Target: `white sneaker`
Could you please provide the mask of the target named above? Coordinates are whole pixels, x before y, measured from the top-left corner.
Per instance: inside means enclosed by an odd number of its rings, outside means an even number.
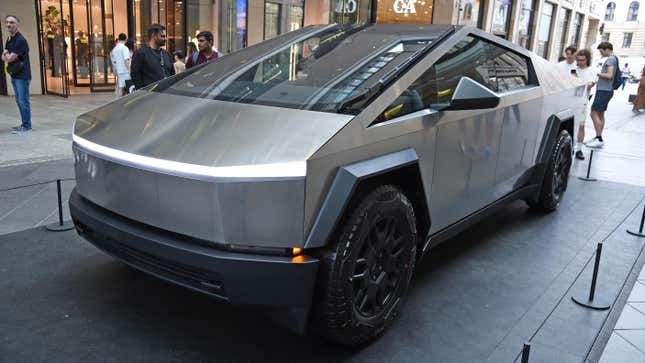
[[[585,143],[587,147],[592,148],[601,148],[604,146],[604,142],[600,140],[597,137]]]

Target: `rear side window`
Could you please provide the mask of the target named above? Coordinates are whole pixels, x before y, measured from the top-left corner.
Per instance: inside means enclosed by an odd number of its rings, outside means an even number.
[[[444,104],[449,103],[460,79],[465,75],[495,92],[504,92],[520,88],[529,84],[529,64],[526,58],[518,54],[476,37],[468,36],[457,44],[445,54],[407,89],[377,118],[376,123],[385,121],[427,108],[431,108],[433,104]]]

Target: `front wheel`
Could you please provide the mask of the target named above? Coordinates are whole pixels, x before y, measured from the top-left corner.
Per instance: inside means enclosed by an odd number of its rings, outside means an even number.
[[[375,339],[391,325],[398,313],[413,274],[416,254],[417,238],[416,222],[412,204],[398,188],[389,185],[377,188],[363,198],[359,202],[342,220],[335,241],[323,252],[318,289],[318,296],[315,308],[315,328],[325,337],[339,344],[353,346],[364,344]]]
[[[530,206],[542,212],[551,212],[556,210],[567,188],[569,173],[572,162],[572,138],[566,130],[562,130],[558,135],[549,161],[541,187],[539,198],[537,203],[530,203]]]

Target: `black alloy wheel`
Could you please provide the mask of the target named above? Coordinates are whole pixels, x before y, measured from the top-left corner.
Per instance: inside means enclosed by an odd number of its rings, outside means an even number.
[[[545,173],[537,203],[529,203],[530,206],[542,212],[551,212],[557,209],[561,200],[563,197],[568,185],[569,174],[572,163],[573,150],[571,137],[566,130],[561,130],[557,138]]]
[[[388,185],[377,188],[355,203],[341,221],[333,243],[322,254],[314,317],[315,329],[325,337],[339,344],[354,346],[364,344],[375,339],[392,324],[398,313],[413,274],[416,255],[417,237],[416,223],[413,206],[404,194],[395,186]]]

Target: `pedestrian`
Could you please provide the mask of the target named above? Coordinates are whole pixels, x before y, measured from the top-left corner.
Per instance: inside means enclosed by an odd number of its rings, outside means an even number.
[[[605,123],[605,113],[609,102],[613,96],[614,89],[613,84],[616,70],[619,65],[617,57],[613,55],[613,45],[605,41],[599,44],[597,48],[602,56],[607,58],[603,64],[600,73],[597,74],[598,78],[594,100],[591,109],[591,117],[593,121],[596,134],[594,138],[586,142],[585,145],[592,148],[600,148],[604,146],[604,142],[602,135]]]
[[[152,24],[148,30],[149,43],[140,47],[135,52],[133,56],[131,68],[131,77],[136,89],[140,89],[148,85],[175,74],[171,54],[162,48],[166,43],[166,32],[165,27],[159,24]]]
[[[193,54],[197,52],[197,46],[192,41],[188,43],[187,52],[186,59],[185,57],[184,63],[187,63],[189,58],[190,58],[194,55]]]
[[[645,66],[644,66],[642,71],[638,89],[636,97],[634,101],[633,102],[633,111],[638,113],[641,109],[645,109]]]
[[[571,70],[577,69],[576,59],[576,55],[577,49],[575,46],[571,45],[565,49],[565,59],[558,63],[559,68],[566,72],[566,73],[571,74]]]
[[[130,59],[132,59],[135,49],[135,43],[133,39],[129,37],[125,44],[129,51],[130,55]]]
[[[123,96],[125,94],[126,82],[131,79],[130,72],[131,59],[129,50],[125,44],[127,38],[126,34],[122,33],[118,36],[117,43],[110,53],[110,57],[117,77],[116,88],[116,93],[117,97]]]
[[[625,85],[630,77],[631,73],[628,63],[625,63],[624,67],[623,67],[621,76],[622,80],[622,90],[624,90],[625,86]]]
[[[12,128],[12,133],[23,133],[32,130],[29,91],[29,86],[31,77],[28,42],[19,31],[20,23],[19,18],[13,15],[9,15],[5,17],[5,22],[7,30],[10,35],[6,43],[1,57],[2,61],[6,63],[6,69],[10,76],[22,122],[21,125]]]
[[[577,141],[574,148],[576,159],[584,160],[584,155],[582,151],[582,144],[584,139],[585,123],[588,112],[588,105],[591,98],[591,89],[594,87],[596,78],[596,72],[591,66],[592,57],[589,49],[581,49],[576,54],[576,59],[577,67],[575,75],[586,85],[585,92],[585,98],[584,107],[582,110],[581,120],[578,128]]]
[[[188,60],[186,64],[186,68],[190,68],[197,65],[204,63],[209,62],[218,58],[218,53],[213,50],[213,46],[214,41],[213,34],[209,31],[201,31],[197,36],[198,43],[198,47],[199,51],[193,54]]]
[[[178,50],[173,53],[175,61],[173,65],[174,65],[175,73],[177,74],[182,72],[186,70],[186,67],[184,62],[185,56],[183,52]]]

